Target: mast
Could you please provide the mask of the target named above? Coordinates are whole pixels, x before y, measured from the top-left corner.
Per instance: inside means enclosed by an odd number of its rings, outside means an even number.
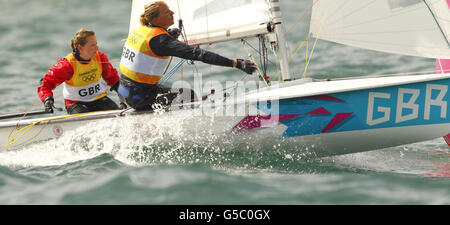
[[[290,81],[291,79],[289,65],[288,66],[289,59],[288,61],[287,45],[285,37],[285,34],[283,33],[282,24],[282,16],[280,4],[280,0],[269,0],[270,13],[274,24],[274,30],[276,34],[277,38],[277,49],[276,47],[278,58],[280,63],[280,67],[282,76],[282,81]]]

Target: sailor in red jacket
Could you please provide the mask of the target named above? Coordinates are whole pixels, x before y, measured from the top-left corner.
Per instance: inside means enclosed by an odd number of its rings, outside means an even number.
[[[95,32],[84,29],[80,29],[72,40],[71,45],[73,53],[68,54],[65,58],[59,59],[57,63],[50,67],[48,71],[41,80],[41,86],[38,87],[38,93],[39,97],[44,104],[46,111],[53,112],[54,105],[53,90],[59,85],[64,83],[63,93],[66,109],[69,114],[85,113],[94,111],[113,110],[119,108],[116,103],[107,97],[107,87],[100,81],[104,80],[108,86],[112,86],[110,90],[117,91],[119,84],[119,77],[117,71],[108,60],[108,56],[98,50],[97,41],[95,36]]]

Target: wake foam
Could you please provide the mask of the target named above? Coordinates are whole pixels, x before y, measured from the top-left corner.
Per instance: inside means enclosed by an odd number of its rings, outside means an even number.
[[[450,156],[447,145],[440,139],[404,146],[375,151],[322,158],[317,158],[311,149],[315,146],[307,146],[293,139],[280,138],[283,128],[269,128],[256,133],[243,133],[236,135],[231,134],[232,126],[235,122],[228,119],[194,116],[183,111],[175,111],[170,113],[165,113],[122,117],[97,121],[67,132],[59,138],[30,145],[14,151],[0,152],[0,165],[8,167],[22,168],[28,167],[62,165],[78,161],[87,160],[106,154],[111,155],[114,159],[131,166],[157,165],[161,164],[176,165],[203,164],[223,168],[268,169],[282,172],[319,173],[340,170],[351,172],[357,170],[398,173],[420,175],[425,174],[448,174],[448,162]],[[447,168],[445,173],[440,168]]]
[[[17,150],[0,153],[0,165],[11,167],[23,167],[61,165],[77,161],[90,159],[103,154],[110,154],[117,160],[132,166],[137,166],[157,164],[184,164],[203,163],[215,166],[226,166],[256,168],[266,168],[281,167],[294,161],[310,157],[308,147],[294,141],[282,138],[269,129],[258,134],[234,135],[230,133],[232,125],[227,119],[195,116],[188,114],[181,110],[168,113],[159,113],[155,114],[123,117],[101,120],[87,124],[72,131],[68,131],[60,138],[29,145]]]

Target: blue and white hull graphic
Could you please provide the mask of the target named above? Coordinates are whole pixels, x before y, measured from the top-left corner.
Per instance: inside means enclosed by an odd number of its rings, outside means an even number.
[[[361,80],[336,81],[342,85],[353,89],[362,88],[358,90],[343,90],[335,93],[331,90],[320,88],[322,82],[316,82],[297,86],[305,89],[309,87],[312,91],[322,89],[323,94],[301,97],[289,97],[276,100],[277,114],[273,113],[273,106],[257,107],[264,115],[249,115],[232,128],[232,132],[238,133],[270,126],[275,123],[287,127],[281,135],[287,138],[296,138],[305,143],[311,143],[320,155],[344,154],[349,153],[395,146],[427,140],[444,136],[450,132],[450,118],[448,117],[449,97],[448,89],[450,81],[447,77],[432,75],[427,75],[429,79],[423,80],[418,77],[376,78],[364,79],[365,84],[361,85]],[[371,81],[375,83],[366,83]]]

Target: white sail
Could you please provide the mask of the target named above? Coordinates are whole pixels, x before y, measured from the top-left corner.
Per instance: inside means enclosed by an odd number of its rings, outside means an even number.
[[[187,38],[189,44],[202,44],[226,41],[259,35],[268,33],[267,25],[270,21],[269,5],[266,0],[165,0],[169,7],[175,14],[175,22],[174,26],[177,26],[177,22],[180,17],[182,18]],[[131,17],[130,22],[130,32],[134,29],[140,26],[139,17],[144,11],[145,4],[156,1],[154,0],[133,0]]]
[[[385,52],[399,54],[433,58],[450,58],[450,48],[448,39],[450,36],[450,11],[449,6],[446,0],[314,0],[314,4],[313,8],[310,26],[310,32],[312,36],[320,39],[334,42],[356,47]]]

